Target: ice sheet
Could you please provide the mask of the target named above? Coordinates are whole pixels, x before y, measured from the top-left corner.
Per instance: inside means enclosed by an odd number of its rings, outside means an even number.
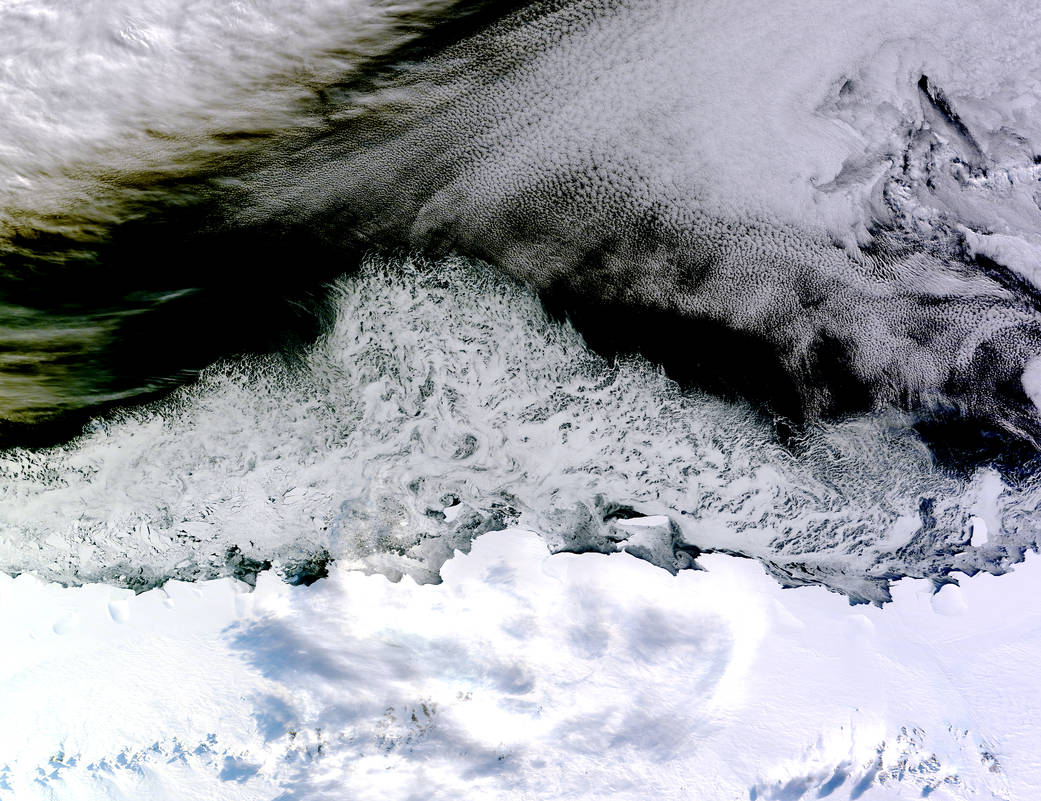
[[[904,580],[886,608],[854,607],[820,588],[783,590],[752,561],[718,555],[704,560],[708,570],[672,575],[626,554],[548,555],[541,537],[513,528],[484,536],[444,566],[444,584],[423,586],[342,570],[309,587],[290,587],[268,572],[252,594],[229,579],[187,585],[176,582],[135,597],[101,585],[66,590],[28,577],[0,580],[0,633],[7,656],[0,667],[0,698],[6,723],[0,732],[0,798],[153,799],[196,797],[235,799],[541,798],[790,799],[815,797],[858,798],[1026,799],[1041,790],[1034,734],[1041,702],[1035,667],[1041,655],[1034,590],[1040,565],[1033,557],[1007,576],[966,579],[935,594],[927,581]]]

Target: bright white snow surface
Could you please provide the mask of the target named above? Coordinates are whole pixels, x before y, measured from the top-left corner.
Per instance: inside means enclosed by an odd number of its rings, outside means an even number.
[[[137,596],[101,585],[67,589],[30,577],[0,578],[0,629],[5,655],[0,667],[0,799],[296,799],[581,798],[740,799],[857,798],[1030,799],[1041,793],[1041,762],[1035,745],[1041,702],[1036,666],[1041,660],[1041,613],[1034,600],[1041,562],[1033,557],[1005,577],[981,575],[933,594],[928,582],[904,579],[884,608],[856,606],[820,588],[783,589],[754,561],[718,555],[703,558],[708,570],[671,574],[626,554],[548,554],[543,539],[522,529],[487,534],[444,566],[444,584],[424,585],[340,569],[310,587],[292,587],[265,573],[252,593],[230,579],[191,584],[176,582]]]

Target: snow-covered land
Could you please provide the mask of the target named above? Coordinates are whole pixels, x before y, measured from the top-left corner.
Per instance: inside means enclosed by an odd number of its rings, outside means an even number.
[[[297,273],[328,278],[321,337],[290,352],[225,358],[167,397],[96,418],[78,437],[53,447],[0,449],[0,801],[570,799],[741,801],[1041,798],[1041,611],[1038,607],[1041,477],[1011,449],[1041,444],[1041,19],[1033,3],[874,0],[549,0],[423,38],[466,4],[445,0],[251,0],[8,0],[0,15],[0,409],[81,408],[118,396],[101,392],[125,360],[150,360],[148,336],[125,351],[125,320],[167,311],[210,279],[234,300],[238,281],[291,290]],[[654,318],[676,319],[673,347],[682,357],[714,350],[806,418],[794,427],[757,405],[680,386],[643,357],[606,358],[542,305],[535,289],[602,308],[602,324],[623,332]],[[916,425],[959,416],[981,436],[984,456],[950,457]],[[190,313],[169,311],[150,332],[172,343],[201,336]],[[295,236],[320,240],[321,265],[293,261]],[[361,244],[416,250],[424,257],[345,256]],[[285,243],[257,270],[238,244]]]
[[[782,589],[756,562],[720,555],[704,558],[705,570],[672,575],[626,554],[550,554],[535,533],[513,529],[486,535],[444,565],[442,585],[417,585],[335,568],[327,580],[295,588],[263,573],[254,592],[230,579],[190,584],[175,582],[139,595],[99,585],[66,590],[28,576],[0,580],[0,633],[6,654],[0,665],[0,799],[300,799],[745,799],[1032,799],[1041,794],[1041,758],[1036,747],[1041,695],[1035,676],[1041,655],[1041,614],[1035,601],[1041,563],[1034,557],[1005,577],[979,576],[934,592],[924,580],[903,580],[886,607],[854,606],[821,588]]]
[[[532,293],[473,262],[373,261],[330,293],[336,319],[325,337],[303,354],[229,361],[165,401],[99,421],[67,447],[0,453],[0,557],[14,579],[0,575],[0,799],[96,799],[634,799],[961,798],[1030,799],[1041,789],[1036,751],[1041,705],[1041,619],[1033,594],[1041,567],[1034,557],[1007,574],[964,578],[958,569],[1003,572],[1031,542],[1032,484],[1009,485],[991,468],[960,479],[938,469],[915,434],[894,417],[874,416],[813,430],[796,453],[777,446],[768,424],[744,407],[683,390],[641,359],[610,364],[590,351],[571,327],[549,319]],[[812,581],[858,598],[894,596],[890,605],[858,605],[822,587],[783,589],[779,581]],[[688,566],[698,549],[721,548],[754,556],[700,555],[701,570],[666,571]],[[331,574],[308,587],[284,583],[311,559],[310,575]],[[630,553],[549,553],[549,548]]]

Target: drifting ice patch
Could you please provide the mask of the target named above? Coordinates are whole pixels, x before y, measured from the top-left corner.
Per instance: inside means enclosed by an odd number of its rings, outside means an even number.
[[[770,426],[747,408],[682,390],[640,358],[608,363],[590,351],[571,327],[550,320],[534,295],[479,264],[454,258],[438,263],[370,259],[359,275],[339,281],[330,291],[336,321],[322,339],[301,355],[241,359],[214,367],[197,383],[159,403],[99,421],[70,445],[38,452],[16,449],[0,454],[0,567],[9,572],[30,571],[60,582],[106,581],[142,589],[168,580],[233,575],[247,578],[269,566],[302,583],[321,575],[329,559],[388,575],[435,582],[443,562],[485,532],[520,523],[541,531],[553,550],[629,551],[671,570],[688,567],[700,550],[719,550],[756,557],[785,584],[821,583],[859,599],[884,600],[888,579],[902,575],[939,577],[952,569],[1001,571],[1035,541],[1036,486],[1006,487],[992,470],[962,480],[937,469],[919,438],[892,418],[864,417],[810,432],[795,454],[777,444]],[[988,543],[972,549],[970,517],[988,516]]]

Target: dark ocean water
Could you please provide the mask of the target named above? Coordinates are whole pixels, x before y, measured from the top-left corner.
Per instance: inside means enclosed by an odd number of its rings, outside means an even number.
[[[986,183],[999,167],[1014,177],[1034,167],[1026,134],[997,148],[938,79],[911,69],[889,99],[869,79],[832,76],[810,110],[834,145],[834,120],[857,132],[866,154],[879,127],[893,124],[882,155],[855,154],[806,206],[777,159],[776,175],[713,159],[730,147],[699,103],[698,50],[687,41],[707,24],[685,3],[570,2],[369,4],[373,27],[332,26],[320,44],[269,69],[250,39],[212,64],[178,41],[172,55],[228,74],[228,108],[212,100],[165,118],[211,90],[187,82],[149,112],[170,129],[157,130],[116,91],[104,113],[116,122],[55,167],[43,144],[0,162],[12,186],[0,233],[0,570],[38,570],[61,581],[108,580],[145,588],[169,578],[253,573],[275,563],[300,576],[329,558],[353,560],[363,568],[434,581],[443,559],[481,533],[519,521],[535,526],[562,550],[631,550],[671,570],[689,566],[703,549],[755,556],[786,584],[820,582],[860,600],[883,600],[893,577],[1004,570],[1036,543],[1038,411],[1027,374],[1041,351],[1040,293],[1020,266],[986,256],[966,231],[985,203],[1006,203],[1010,225],[1033,226],[1014,191]],[[764,154],[779,140],[799,143],[800,107],[776,116],[792,130],[758,138]],[[637,543],[623,521],[645,515],[667,519]],[[393,537],[401,520],[420,533],[404,544]],[[735,93],[733,129],[752,103]],[[43,563],[22,546],[51,542]],[[416,273],[414,253],[438,266]],[[911,118],[886,117],[901,102]],[[47,191],[18,191],[22,179]]]
[[[402,4],[385,10],[377,3],[380,39],[347,49],[337,81],[305,85],[292,102],[289,127],[256,131],[201,124],[202,146],[180,145],[179,157],[123,172],[89,164],[56,172],[71,196],[59,214],[14,205],[4,210],[0,247],[0,446],[53,444],[76,434],[90,417],[124,404],[147,401],[196,378],[203,367],[229,355],[295,347],[314,338],[322,327],[322,283],[358,266],[360,255],[369,245],[333,219],[324,223],[307,215],[276,214],[248,220],[236,218],[244,199],[243,184],[263,166],[280,162],[328,126],[330,97],[360,90],[396,66],[429,56],[507,12],[513,4],[480,2]],[[343,46],[350,48],[352,31],[347,20]],[[270,76],[274,85],[286,82],[285,76]],[[41,100],[46,103],[48,86],[41,86]],[[12,172],[26,169],[15,163],[7,165]]]

